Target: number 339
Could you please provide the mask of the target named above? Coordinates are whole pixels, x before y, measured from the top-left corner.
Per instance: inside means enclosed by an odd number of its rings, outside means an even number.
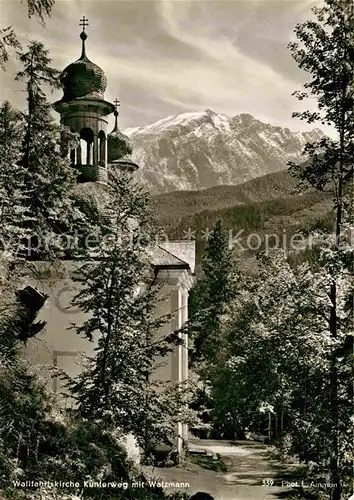
[[[262,486],[269,487],[271,487],[274,483],[275,482],[271,479],[263,479],[262,482]]]

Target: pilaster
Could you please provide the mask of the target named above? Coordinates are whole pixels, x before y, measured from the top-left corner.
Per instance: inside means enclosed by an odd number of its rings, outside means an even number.
[[[178,284],[176,288],[172,290],[170,299],[171,301],[171,311],[173,315],[171,322],[171,330],[174,331],[178,330],[182,327],[183,321],[183,308],[182,304],[183,296],[181,288]],[[175,350],[172,365],[171,381],[174,383],[182,383],[182,355],[183,357],[182,345],[178,345]],[[179,338],[182,338],[182,334],[179,332],[178,334]]]
[[[159,271],[157,279],[170,287],[170,302],[172,317],[170,326],[172,331],[180,330],[184,324],[188,319],[188,293],[194,281],[186,269],[164,269]],[[181,390],[185,387],[188,381],[188,336],[186,332],[179,332],[178,334],[183,344],[176,346],[173,353],[171,367],[171,380],[173,384],[178,384]],[[177,422],[177,450],[180,456],[183,452],[183,442],[187,441],[188,437],[188,425]]]
[[[182,367],[182,379],[183,387],[187,387],[188,383],[188,372],[189,368],[188,364],[189,362],[188,347],[188,332],[183,332],[182,336],[183,340],[182,351],[182,357],[181,361]],[[189,295],[187,287],[182,287],[182,324],[184,325],[188,320],[188,297]],[[182,437],[184,441],[188,441],[188,425],[183,423],[182,428]]]
[[[99,157],[98,159],[99,151],[99,145],[98,134],[96,133],[94,133],[93,152],[93,165],[98,165],[99,163]]]

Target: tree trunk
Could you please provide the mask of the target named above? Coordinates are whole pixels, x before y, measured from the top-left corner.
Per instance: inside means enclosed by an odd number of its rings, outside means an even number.
[[[331,483],[334,484],[331,494],[330,500],[341,500],[341,488],[339,458],[339,442],[338,429],[339,417],[338,394],[338,375],[336,354],[333,352],[330,367],[330,396],[331,418],[332,427],[331,431],[332,439],[332,453],[330,461],[330,465]],[[341,244],[341,240],[342,207],[343,199],[342,172],[343,168],[341,160],[340,171],[340,177],[338,189],[336,223],[336,232],[335,249],[339,252]],[[330,315],[330,332],[333,339],[337,339],[337,285],[335,277],[330,289],[331,308]],[[341,137],[341,142],[344,140]]]
[[[284,405],[282,402],[281,414],[280,425],[281,431],[281,435],[283,435],[284,431]]]
[[[270,411],[268,413],[268,437],[269,441],[271,440],[271,436],[272,420],[272,415]]]
[[[340,500],[341,496],[341,489],[339,467],[339,450],[338,427],[339,414],[338,401],[338,379],[336,355],[334,353],[331,360],[330,375],[330,396],[332,428],[331,430],[332,436],[332,454],[330,462],[331,483],[335,485],[332,490],[330,500]],[[330,295],[332,303],[330,321],[330,330],[333,338],[337,338],[337,313],[336,309],[337,291],[337,286],[335,282],[331,286]]]

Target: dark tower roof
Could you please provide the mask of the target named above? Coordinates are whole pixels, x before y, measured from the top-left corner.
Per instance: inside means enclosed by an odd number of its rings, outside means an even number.
[[[64,93],[62,101],[68,101],[76,99],[104,99],[104,95],[107,85],[107,79],[102,69],[87,58],[86,53],[85,43],[87,36],[84,29],[80,35],[82,42],[82,50],[81,57],[76,61],[65,68],[62,73],[60,79],[63,87]],[[83,26],[85,30],[85,22]]]
[[[132,143],[129,137],[121,132],[118,126],[118,119],[119,113],[117,108],[119,104],[119,101],[115,100],[116,108],[114,112],[115,120],[115,124],[112,132],[108,134],[108,163],[111,163],[124,157],[127,159],[126,157],[132,153]]]

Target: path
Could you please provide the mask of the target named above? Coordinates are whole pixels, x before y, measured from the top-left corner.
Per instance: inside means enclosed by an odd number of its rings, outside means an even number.
[[[227,468],[226,472],[217,472],[203,468],[198,465],[190,464],[185,468],[166,468],[162,469],[156,468],[152,471],[155,477],[169,483],[189,483],[189,488],[185,490],[191,494],[201,491],[207,492],[213,496],[215,500],[266,500],[285,499],[289,497],[291,489],[286,482],[287,476],[291,470],[290,466],[284,467],[269,457],[269,450],[266,445],[250,441],[233,441],[191,440],[190,445],[191,451],[201,451],[206,450],[208,454],[219,454]],[[273,485],[269,481],[270,487],[262,484],[265,480],[273,480]],[[173,488],[167,490],[172,493]]]

